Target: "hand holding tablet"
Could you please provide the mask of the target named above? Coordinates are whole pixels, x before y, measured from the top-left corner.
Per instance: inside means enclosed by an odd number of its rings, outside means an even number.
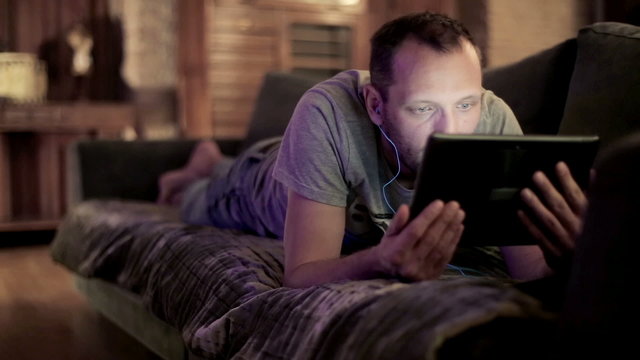
[[[567,165],[577,185],[584,190],[588,187],[591,167],[598,149],[599,140],[597,136],[554,136],[532,135],[513,136],[499,135],[466,135],[434,134],[430,138],[425,149],[422,165],[416,181],[414,198],[410,208],[412,217],[433,200],[458,201],[466,214],[465,229],[460,242],[461,246],[513,245],[536,244],[536,239],[532,237],[518,216],[518,211],[528,209],[521,199],[520,192],[524,187],[535,191],[539,188],[531,180],[536,171],[542,171],[556,189],[564,189],[556,174],[555,167],[561,161]]]

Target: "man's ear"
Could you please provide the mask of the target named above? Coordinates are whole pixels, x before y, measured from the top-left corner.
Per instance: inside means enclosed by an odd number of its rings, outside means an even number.
[[[382,115],[384,110],[382,97],[380,93],[373,85],[369,83],[364,85],[363,89],[363,93],[365,104],[366,109],[368,113],[369,117],[374,124],[378,126],[382,124],[383,117]]]

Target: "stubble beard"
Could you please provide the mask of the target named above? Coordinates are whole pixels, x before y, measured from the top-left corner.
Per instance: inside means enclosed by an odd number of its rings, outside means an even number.
[[[389,137],[395,144],[397,149],[403,176],[408,177],[415,177],[420,166],[421,158],[422,154],[412,149],[411,147],[393,125],[395,123],[385,115],[383,123],[383,128]],[[395,168],[396,163],[395,160],[392,164],[393,168]],[[387,141],[385,138],[383,141]]]

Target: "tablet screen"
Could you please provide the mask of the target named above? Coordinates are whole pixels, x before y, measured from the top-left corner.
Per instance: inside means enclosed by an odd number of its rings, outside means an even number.
[[[541,169],[554,184],[558,184],[555,173],[555,165],[560,161],[567,163],[577,183],[585,190],[588,186],[591,167],[597,152],[599,140],[597,136],[499,135],[467,135],[433,134],[428,141],[419,173],[416,179],[414,197],[410,208],[412,218],[433,200],[458,201],[466,214],[465,229],[459,246],[496,246],[534,244],[535,240],[530,236],[517,216],[517,210],[523,208],[520,198],[520,191],[524,186],[536,191],[531,179],[534,172]]]

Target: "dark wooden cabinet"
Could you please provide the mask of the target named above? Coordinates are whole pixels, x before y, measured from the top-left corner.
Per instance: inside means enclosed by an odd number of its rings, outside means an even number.
[[[127,104],[111,103],[60,103],[56,104],[21,105],[8,105],[0,106],[0,231],[45,230],[55,229],[60,218],[66,212],[66,155],[69,145],[80,139],[98,139],[121,138],[126,132],[135,133],[135,112],[133,107]]]

